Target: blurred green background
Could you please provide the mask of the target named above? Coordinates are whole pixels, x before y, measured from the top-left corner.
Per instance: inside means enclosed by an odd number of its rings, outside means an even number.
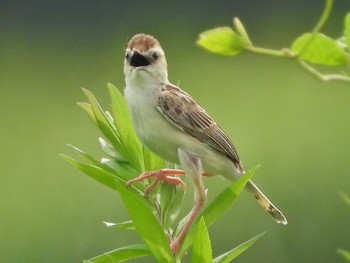
[[[170,79],[194,96],[227,132],[236,145],[247,170],[258,164],[262,165],[253,179],[285,214],[290,223],[286,226],[277,225],[256,203],[248,194],[244,193],[224,217],[210,229],[214,255],[218,255],[263,231],[269,232],[235,262],[346,262],[336,251],[339,247],[350,250],[350,207],[339,197],[339,191],[350,193],[349,159],[350,155],[350,87],[348,83],[334,82],[324,83],[312,77],[291,61],[248,54],[243,54],[235,58],[222,57],[208,53],[195,45],[198,34],[206,29],[231,24],[233,15],[241,18],[256,45],[278,48],[289,46],[294,38],[312,28],[320,15],[323,7],[323,1],[222,1],[132,1],[7,1],[0,4],[0,219],[0,262],[79,262],[120,246],[140,242],[133,232],[126,230],[107,229],[101,221],[121,222],[129,219],[117,194],[87,177],[60,158],[59,153],[74,154],[65,144],[70,143],[100,157],[97,138],[101,135],[75,103],[85,99],[79,87],[83,86],[93,91],[104,107],[108,109],[109,101],[106,83],[111,82],[122,88],[124,84],[122,67],[125,44],[132,35],[139,32],[150,33],[159,39],[167,54]],[[335,38],[341,35],[344,15],[350,10],[350,1],[336,0],[330,21],[322,31]],[[210,199],[229,183],[220,178],[206,179]],[[192,205],[192,198],[188,198],[187,209]],[[154,262],[152,257],[142,262]]]

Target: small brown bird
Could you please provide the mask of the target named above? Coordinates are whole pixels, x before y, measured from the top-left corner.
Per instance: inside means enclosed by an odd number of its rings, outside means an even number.
[[[191,215],[178,237],[170,243],[170,247],[175,255],[181,242],[187,231],[206,200],[206,194],[202,179],[202,172],[209,176],[221,175],[232,181],[245,174],[243,165],[233,144],[227,135],[197,102],[188,94],[176,86],[170,83],[168,79],[167,64],[164,52],[157,39],[149,35],[141,33],[136,35],[130,40],[126,49],[124,64],[124,71],[126,84],[125,95],[134,128],[140,140],[152,151],[169,162],[180,164],[193,181],[196,202]],[[275,207],[253,182],[249,181],[246,186],[247,190],[254,195],[259,203],[278,223],[287,224],[287,220],[280,210]],[[158,177],[157,179],[169,181],[175,183],[181,183],[180,179],[168,176],[175,174],[183,174],[183,170],[175,170],[163,169],[158,171],[145,173],[139,177],[127,183],[130,184],[153,175]]]

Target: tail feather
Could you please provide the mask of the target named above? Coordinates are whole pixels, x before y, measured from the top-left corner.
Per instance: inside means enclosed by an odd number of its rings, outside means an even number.
[[[247,190],[254,195],[260,205],[273,217],[276,222],[285,225],[287,224],[287,220],[286,218],[280,210],[272,204],[269,200],[260,190],[252,181],[249,181],[246,186]]]

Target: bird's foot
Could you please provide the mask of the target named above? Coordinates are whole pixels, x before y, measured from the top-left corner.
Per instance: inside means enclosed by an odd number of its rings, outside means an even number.
[[[149,171],[143,173],[138,177],[128,181],[127,183],[127,187],[136,182],[138,182],[142,181],[151,177],[155,177],[153,182],[149,185],[146,187],[144,191],[146,195],[156,186],[159,181],[163,181],[171,183],[177,185],[181,185],[185,188],[186,188],[186,184],[179,178],[174,176],[169,176],[172,175],[183,175],[186,173],[182,170],[172,169],[159,169],[161,170]]]

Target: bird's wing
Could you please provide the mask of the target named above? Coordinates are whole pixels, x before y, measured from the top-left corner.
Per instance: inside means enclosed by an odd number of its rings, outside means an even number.
[[[239,158],[237,151],[231,141],[225,133],[214,121],[207,113],[204,109],[195,102],[190,95],[173,85],[169,84],[165,84],[162,90],[161,96],[159,97],[157,109],[169,121],[176,127],[187,133],[201,142],[203,142],[209,145],[229,158],[239,170],[243,172],[243,166]]]

